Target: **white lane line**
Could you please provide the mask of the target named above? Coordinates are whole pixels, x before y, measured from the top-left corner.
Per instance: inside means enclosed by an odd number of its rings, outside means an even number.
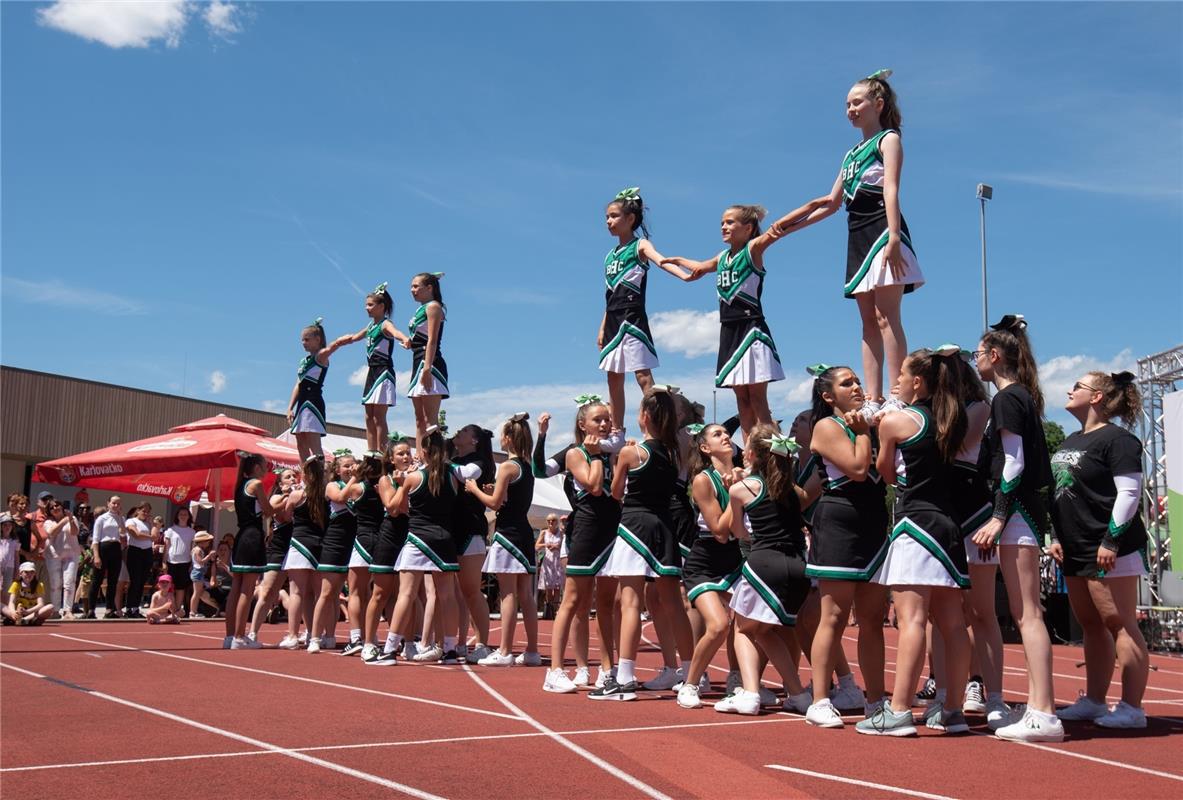
[[[312,746],[293,748],[279,748],[275,751],[241,751],[99,761],[62,763],[0,768],[0,773],[37,771],[70,768],[78,768],[196,760],[207,758],[228,758],[279,754],[280,749],[286,752],[315,752],[386,748],[544,737],[544,733],[533,731],[513,734],[498,734],[427,739]],[[698,723],[620,728],[558,731],[561,736],[614,734],[717,727],[728,725],[740,725],[803,722],[801,717],[770,716],[765,718],[724,722]]]
[[[975,735],[987,737],[1008,744],[1016,744],[1037,749],[1058,755],[1076,758],[1104,765],[1143,773],[1176,781],[1183,782],[1183,775],[1171,773],[1111,760],[1037,743],[1023,742],[1012,742],[1001,739],[991,733],[975,731],[969,731]]]
[[[907,789],[874,782],[852,779],[846,777],[775,764],[765,764],[766,768],[792,773],[814,778],[901,794],[913,797],[925,798],[929,800],[955,800],[947,796],[934,794],[911,789]]]
[[[44,675],[0,662],[0,666],[32,677],[59,683],[91,696],[220,736],[287,757],[390,789],[423,800],[444,800],[441,797],[395,781],[301,753],[294,752],[270,743],[176,715],[102,692],[62,682]]]
[[[324,680],[198,658],[172,653],[68,636],[55,633],[51,636],[83,643],[181,660],[199,664],[235,670],[335,688],[420,703],[520,722],[520,718],[510,714],[412,696],[388,692]]]
[[[91,657],[92,657],[101,659],[102,657],[100,654],[88,652],[84,654]]]
[[[221,641],[225,638],[219,636],[207,634],[200,634],[177,631],[171,631],[174,635],[205,639],[219,641]]]
[[[492,687],[466,665],[463,669],[473,680],[495,699],[512,712],[522,721],[537,729],[553,741],[573,752],[654,800],[672,800],[672,798],[560,735],[527,714]]]

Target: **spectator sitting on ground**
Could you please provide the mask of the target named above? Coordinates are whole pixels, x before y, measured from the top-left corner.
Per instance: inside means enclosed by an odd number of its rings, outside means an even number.
[[[167,574],[161,574],[157,580],[156,585],[156,590],[151,597],[149,607],[145,613],[148,624],[179,624],[180,621],[176,614],[175,601],[172,578]]]
[[[7,624],[28,625],[39,625],[52,616],[55,610],[53,606],[45,602],[45,588],[43,583],[36,578],[36,565],[27,561],[20,565],[18,578],[9,589],[10,595],[7,606],[0,609]]]

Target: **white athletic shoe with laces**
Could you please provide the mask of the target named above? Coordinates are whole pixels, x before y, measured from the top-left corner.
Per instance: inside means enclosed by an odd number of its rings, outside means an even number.
[[[995,735],[999,738],[1012,741],[1027,742],[1061,742],[1064,738],[1064,732],[1062,724],[1056,716],[1041,713],[1027,708],[1020,719],[995,731]]]
[[[1121,700],[1113,709],[1104,715],[1094,720],[1095,724],[1102,727],[1114,729],[1141,729],[1147,726],[1146,714],[1143,709],[1134,707]]]
[[[444,654],[442,649],[438,644],[433,644],[426,648],[421,650],[414,656],[413,661],[420,663],[427,663],[440,661]]]
[[[514,663],[514,657],[510,654],[502,654],[498,649],[492,652],[487,656],[479,660],[478,664],[482,666],[492,666],[496,667],[507,666],[512,666]]]
[[[1057,711],[1056,716],[1063,721],[1093,721],[1109,713],[1109,708],[1105,703],[1096,701],[1088,697],[1085,693],[1081,692],[1077,700],[1071,705]]]
[[[971,680],[967,682],[964,694],[963,707],[963,712],[976,713],[981,713],[986,710],[985,701],[985,692],[982,683],[976,680]]]
[[[1013,711],[1005,702],[996,699],[994,700],[987,700],[986,707],[986,718],[988,726],[991,730],[996,730],[1009,724],[1014,721],[1012,718]]]
[[[514,660],[514,664],[518,666],[537,667],[542,666],[542,659],[540,653],[536,651],[527,651],[518,655]]]
[[[825,699],[809,705],[806,711],[806,722],[811,725],[826,728],[842,728],[845,724],[835,707],[829,699]]]
[[[562,668],[555,668],[547,671],[543,686],[544,691],[555,693],[572,693],[577,692],[578,688]]]
[[[671,689],[683,680],[679,670],[665,666],[655,677],[643,683],[642,688],[649,691],[663,691]]]
[[[607,672],[601,669],[597,669],[597,676],[594,684],[594,688],[599,689],[603,688],[606,682],[609,677],[615,678],[616,674],[616,667],[614,666]]]
[[[402,653],[404,660],[414,660],[419,651],[418,645],[413,640],[405,640],[403,644],[403,651]]]
[[[313,654],[319,653],[321,650],[321,641],[320,637],[310,638],[308,643],[306,652]]]
[[[580,689],[587,689],[590,685],[589,669],[586,667],[577,667],[574,674],[572,681],[575,686]]]
[[[761,705],[759,693],[753,692],[748,692],[741,687],[731,694],[714,704],[714,709],[719,712],[754,716],[759,714]]]
[[[681,708],[692,709],[700,708],[702,704],[700,696],[699,686],[683,682],[678,690],[677,699],[677,703]]]
[[[298,638],[287,633],[276,646],[278,649],[293,650],[299,649],[301,645],[300,644]]]

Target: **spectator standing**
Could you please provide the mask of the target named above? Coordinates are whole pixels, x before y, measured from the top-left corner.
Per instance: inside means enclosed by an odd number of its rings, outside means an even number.
[[[564,568],[560,560],[560,552],[562,541],[562,532],[557,515],[552,513],[547,516],[546,521],[547,527],[540,531],[535,545],[537,553],[538,571],[538,588],[544,595],[544,618],[553,619],[561,598],[561,591],[565,577]]]
[[[75,586],[81,549],[78,536],[79,527],[74,515],[55,499],[48,506],[48,518],[41,524],[46,537],[44,552],[47,581],[49,588],[48,602],[60,610],[60,616],[64,619],[71,619]]]
[[[20,548],[20,542],[16,534],[16,528],[12,516],[9,512],[2,512],[0,516],[0,591],[3,591],[3,604],[6,605],[8,601],[8,591],[15,578],[18,552]]]
[[[120,496],[112,496],[108,502],[106,512],[96,518],[93,526],[90,545],[94,570],[89,598],[90,611],[93,615],[100,588],[106,578],[106,618],[118,618],[121,614],[116,604],[116,596],[123,559],[122,539],[125,521],[121,513],[122,503]]]
[[[125,604],[125,615],[137,618],[142,617],[141,610],[144,586],[149,576],[152,564],[153,542],[152,529],[148,522],[151,511],[151,504],[143,503],[135,509],[133,515],[126,520],[125,529],[128,541],[126,557],[129,584]]]
[[[192,585],[190,574],[192,567],[192,552],[195,532],[191,525],[192,521],[189,509],[181,506],[174,514],[171,526],[163,533],[165,565],[166,572],[171,578],[176,599],[174,604],[179,616],[183,617],[185,613],[187,593]]]
[[[32,540],[31,535],[30,516],[27,511],[28,503],[28,497],[18,493],[9,494],[7,499],[8,507],[8,512],[12,519],[14,526],[14,535],[19,543],[19,553],[18,557],[20,561],[31,560],[32,554],[31,550]],[[3,588],[8,589],[7,585]]]

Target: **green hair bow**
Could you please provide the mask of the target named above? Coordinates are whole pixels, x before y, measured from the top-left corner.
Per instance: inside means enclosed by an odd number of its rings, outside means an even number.
[[[437,424],[430,424],[425,428],[424,433],[424,437],[427,437],[437,433],[441,432],[441,427]]]
[[[665,384],[655,384],[650,388],[655,392],[660,392],[667,393],[672,395],[680,393],[680,388],[676,386]]]
[[[510,416],[509,420],[512,422],[519,422],[517,423],[528,421],[529,417],[529,412],[518,412]]]
[[[441,271],[437,271],[429,273],[437,279],[437,280],[441,279],[445,276],[445,272]]]
[[[290,469],[286,467],[274,467],[271,472],[277,476],[282,475],[282,473]]]
[[[391,442],[397,442],[414,438],[414,437],[395,430],[388,433],[388,440]]]
[[[368,450],[364,452],[363,457],[366,458],[378,459],[380,460],[385,456],[382,452],[374,450]]]
[[[639,191],[639,187],[630,187],[622,190],[615,196],[614,200],[633,200],[640,199]]]
[[[371,294],[381,294],[386,291],[388,285],[388,281],[381,281],[375,288]]]
[[[332,454],[335,458],[345,457],[346,456],[351,457],[354,455],[351,449],[347,447],[342,447],[344,448],[339,448],[333,451]]]
[[[313,320],[310,324],[311,327],[322,327],[323,317],[317,316]]]
[[[830,365],[823,363],[818,363],[805,368],[808,373],[816,378],[833,367]]]
[[[782,456],[788,457],[798,452],[800,448],[794,437],[792,437],[775,434],[767,439],[772,453]]]
[[[885,81],[892,76],[893,70],[888,68],[884,68],[876,71],[866,77],[866,80],[876,80]]]
[[[702,432],[707,425],[699,423],[693,423],[685,426],[685,430],[692,436],[696,436]]]
[[[584,394],[574,398],[574,402],[581,408],[588,405],[595,404],[599,404],[603,402],[602,397],[597,394]]]
[[[951,343],[946,343],[932,349],[932,355],[945,356],[945,357],[959,355],[964,352],[959,345]]]

